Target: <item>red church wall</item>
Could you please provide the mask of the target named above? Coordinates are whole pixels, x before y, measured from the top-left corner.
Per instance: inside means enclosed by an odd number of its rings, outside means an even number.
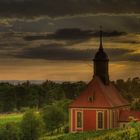
[[[118,109],[114,109],[111,111],[115,113],[114,114],[112,117],[112,127],[114,128],[118,128],[119,126],[119,122],[118,124],[120,114],[120,110],[123,108],[116,108]],[[123,109],[127,110],[126,109],[125,106]],[[113,123],[113,121],[114,121],[114,122]]]
[[[104,129],[107,129],[108,127],[108,120],[109,122],[107,115],[107,110],[102,110],[86,109],[82,110],[84,109],[72,109],[71,112],[72,113],[71,116],[71,129],[70,127],[71,132],[77,132],[88,131],[92,131],[96,130],[97,120],[96,121],[97,113],[96,115],[97,111],[101,111],[104,112]],[[76,128],[76,123],[77,125],[76,119],[76,115],[77,111],[82,111],[83,115],[83,128]]]
[[[94,110],[84,110],[84,126],[83,130],[85,131],[89,131],[96,130],[96,111]]]

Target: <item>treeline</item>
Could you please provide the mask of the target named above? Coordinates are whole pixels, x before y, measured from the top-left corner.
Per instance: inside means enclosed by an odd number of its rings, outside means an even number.
[[[125,98],[130,101],[130,102],[134,100],[134,98],[136,99],[140,98],[140,78],[138,77],[136,77],[132,79],[130,78],[129,78],[125,81],[122,79],[116,80],[114,83],[116,86],[120,91]]]
[[[86,85],[87,84],[83,82],[79,82],[71,83],[70,82],[56,83],[51,81],[47,81],[41,84],[31,84],[28,80],[27,82],[20,84],[15,85],[7,83],[0,83],[0,113],[4,112],[23,111],[27,108],[41,108],[47,105],[49,105],[53,103],[55,101],[63,100],[64,99],[68,99],[72,100],[73,99],[79,95],[80,91],[84,89]]]
[[[136,78],[130,79],[130,78],[125,81],[123,79],[115,80],[117,81],[113,83],[116,85],[116,86],[120,91],[124,97],[125,98],[131,103],[131,109],[134,110],[140,110],[140,78],[138,77],[134,77]]]
[[[15,85],[8,83],[0,83],[0,113],[5,112],[20,111],[24,111],[24,109],[29,108],[41,108],[47,105],[50,105],[56,101],[67,99],[73,100],[74,99],[78,96],[79,96],[80,92],[86,87],[86,83],[81,81],[73,83],[69,82],[57,83],[51,81],[47,81],[41,84],[33,84],[28,81],[27,82],[20,84]],[[137,109],[140,105],[140,100],[138,100],[140,97],[140,78],[136,77],[136,78],[126,80],[120,79],[113,82],[113,83],[120,91],[125,98],[131,102],[135,102],[132,108]]]

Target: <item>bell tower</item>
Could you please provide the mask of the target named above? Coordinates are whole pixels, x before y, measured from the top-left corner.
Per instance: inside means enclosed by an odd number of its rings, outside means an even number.
[[[109,77],[108,66],[109,60],[108,56],[105,52],[103,46],[103,40],[102,38],[103,34],[102,30],[102,26],[100,26],[100,43],[99,48],[96,54],[95,53],[95,58],[93,59],[94,63],[94,75],[99,77],[104,84],[107,85],[109,84]]]

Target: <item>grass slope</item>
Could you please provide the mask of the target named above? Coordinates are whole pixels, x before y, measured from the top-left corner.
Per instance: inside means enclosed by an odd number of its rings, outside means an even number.
[[[20,122],[22,118],[23,114],[1,114],[0,117],[0,125],[2,125],[9,122]]]
[[[43,139],[40,140],[140,140],[140,122],[138,123],[130,123],[128,128],[124,129],[121,129],[117,128],[119,129],[109,130],[102,131],[88,132],[82,133],[68,134],[62,135],[55,137],[47,137]]]
[[[99,136],[107,134],[109,130],[106,130],[102,131],[98,131],[92,132],[78,133],[70,134],[72,133],[68,134],[64,134],[62,135],[63,134],[54,136],[49,136],[39,139],[42,140],[85,140],[99,137]],[[112,131],[111,129],[110,131]]]

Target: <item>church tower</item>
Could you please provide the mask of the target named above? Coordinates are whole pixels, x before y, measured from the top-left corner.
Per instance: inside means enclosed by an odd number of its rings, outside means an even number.
[[[100,44],[98,52],[95,54],[95,58],[93,59],[94,63],[94,75],[99,77],[105,85],[108,85],[109,83],[109,77],[108,66],[109,60],[108,56],[105,52],[103,47],[102,38],[103,34],[102,31],[102,27],[100,27]]]
[[[139,116],[134,116],[134,118],[140,118],[140,114],[135,112],[135,113],[129,110],[129,104],[121,95],[117,89],[114,85],[114,84],[109,81],[109,76],[108,67],[109,59],[107,55],[104,50],[102,42],[102,29],[101,27],[100,34],[100,45],[94,59],[93,58],[94,64],[94,75],[92,79],[87,85],[86,87],[75,100],[71,102],[69,106],[70,126],[70,132],[74,133],[77,132],[83,132],[97,130],[114,129],[112,128],[124,127],[124,122],[127,127],[126,121],[128,123],[130,114],[134,115],[136,114]]]

